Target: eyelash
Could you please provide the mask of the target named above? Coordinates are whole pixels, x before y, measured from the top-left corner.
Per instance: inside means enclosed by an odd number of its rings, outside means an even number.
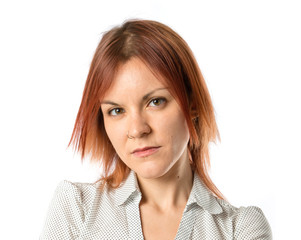
[[[154,98],[150,100],[148,104],[149,105],[156,100],[157,100],[161,103],[158,105],[153,106],[155,107],[160,107],[164,102],[165,104],[167,100],[164,98]],[[112,115],[112,112],[118,110],[116,109],[121,110],[124,112],[125,111],[121,108],[114,108],[108,111],[108,115],[112,116],[116,116],[120,114],[118,114]]]

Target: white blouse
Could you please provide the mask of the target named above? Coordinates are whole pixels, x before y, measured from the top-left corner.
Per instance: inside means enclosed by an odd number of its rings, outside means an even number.
[[[141,198],[141,193],[137,181],[136,175],[132,170],[127,179],[116,189],[109,189],[106,185],[101,192],[98,188],[99,184],[79,183],[72,183],[68,181],[62,181],[58,186],[51,202],[46,220],[40,239],[75,239],[79,240],[106,239],[144,239],[141,224],[139,209],[139,205]],[[177,240],[196,239],[225,240],[229,239],[254,240],[264,239],[268,240],[273,238],[270,227],[262,211],[257,207],[245,207],[235,208],[225,201],[214,197],[201,181],[197,174],[194,174],[194,180],[192,189],[186,206],[183,213],[176,237]]]

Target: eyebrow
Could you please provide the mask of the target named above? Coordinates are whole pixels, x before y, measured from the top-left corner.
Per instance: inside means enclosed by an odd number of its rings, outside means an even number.
[[[165,90],[168,88],[159,88],[155,89],[151,91],[145,95],[144,95],[142,99],[145,100],[151,95],[155,92],[161,90]],[[100,104],[108,104],[116,106],[120,105],[111,101],[103,100],[105,101],[101,101]]]

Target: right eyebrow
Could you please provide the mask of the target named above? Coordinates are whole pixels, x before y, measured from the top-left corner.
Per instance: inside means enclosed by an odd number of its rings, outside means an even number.
[[[116,106],[118,106],[118,104],[110,101],[103,101],[99,104],[108,104]]]

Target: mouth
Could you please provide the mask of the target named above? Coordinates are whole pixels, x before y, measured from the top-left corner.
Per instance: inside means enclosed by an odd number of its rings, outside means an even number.
[[[159,150],[160,146],[158,147],[148,147],[137,149],[136,149],[131,153],[136,157],[146,157],[151,155],[155,153]]]

